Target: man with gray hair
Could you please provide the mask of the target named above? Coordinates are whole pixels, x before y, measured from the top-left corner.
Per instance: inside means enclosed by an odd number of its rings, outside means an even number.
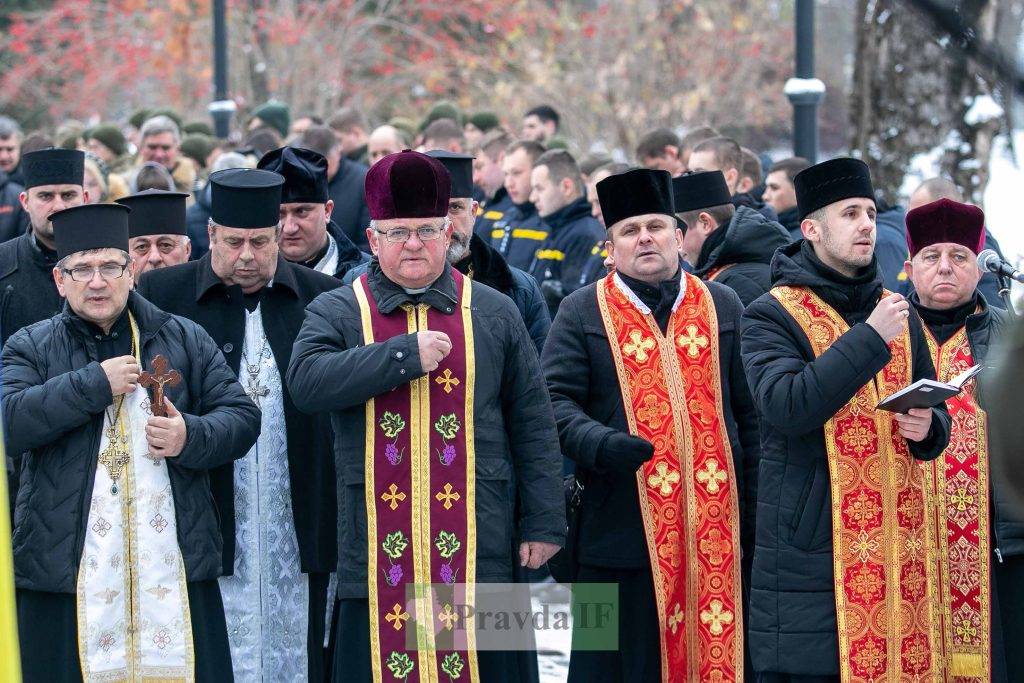
[[[181,135],[178,125],[169,116],[157,115],[145,121],[140,131],[139,162],[140,167],[148,162],[160,164],[171,174],[177,191],[191,194],[196,178],[194,167],[188,160],[180,157],[180,147]]]
[[[21,154],[20,147],[23,137],[22,131],[18,123],[12,118],[5,116],[0,116],[0,171],[6,174],[15,184],[24,185],[24,177],[20,166]]]
[[[24,180],[19,167],[20,157],[21,129],[13,119],[0,115],[0,242],[12,239],[23,231],[28,218],[21,209],[18,197],[22,190]]]
[[[279,173],[258,169],[229,169],[211,175],[213,213],[209,222],[210,252],[200,260],[143,274],[138,291],[161,309],[194,320],[208,332],[262,414],[261,433],[253,449],[234,466],[229,464],[211,471],[211,489],[220,514],[224,578],[220,579],[236,681],[323,680],[328,576],[336,564],[336,504],[330,427],[326,419],[299,413],[282,381],[306,305],[321,293],[341,285],[335,278],[287,261],[280,252],[279,215],[284,179]]]

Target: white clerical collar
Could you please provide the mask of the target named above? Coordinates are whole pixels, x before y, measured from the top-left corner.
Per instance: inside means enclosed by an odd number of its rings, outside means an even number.
[[[621,278],[617,272],[613,276],[613,282],[617,288],[621,291],[634,306],[645,315],[651,314],[651,310],[633,291]],[[680,285],[678,294],[672,307],[673,314],[681,303],[686,290],[686,283],[685,272],[680,265],[679,271]]]
[[[419,295],[425,293],[429,288],[429,286],[421,288],[402,288],[405,293],[409,295]]]

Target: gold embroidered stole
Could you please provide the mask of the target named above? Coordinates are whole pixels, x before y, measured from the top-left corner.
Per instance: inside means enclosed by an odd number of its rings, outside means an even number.
[[[935,580],[929,558],[930,539],[922,470],[912,458],[891,414],[875,409],[881,399],[912,383],[912,362],[909,327],[890,343],[891,361],[823,426],[831,483],[834,573],[838,634],[840,674],[844,683],[890,681],[937,681]],[[803,287],[777,287],[770,291],[808,337],[816,358],[821,355],[849,328],[841,316],[810,289]]]
[[[149,459],[145,429],[150,413],[147,391],[141,385],[125,397],[116,416],[105,415],[83,550],[76,587],[79,654],[83,681],[140,681],[165,683],[191,681],[195,679],[195,661],[185,571],[176,529],[176,514],[166,461]],[[139,334],[133,318],[129,315],[134,349],[139,362]]]
[[[455,312],[448,316],[426,305],[404,305],[385,315],[379,311],[364,275],[352,284],[360,309],[364,342],[368,345],[429,329],[446,333],[453,348],[435,370],[366,402],[365,501],[367,516],[368,581],[371,661],[374,681],[438,682],[479,680],[474,624],[464,623],[460,605],[475,606],[476,547],[474,407],[475,363],[470,279],[451,269],[461,299]]]
[[[987,446],[987,417],[975,400],[975,383],[972,379],[960,394],[946,401],[952,422],[950,443],[940,458],[922,465],[928,494],[934,514],[930,521],[934,526],[933,536],[936,544],[933,554],[939,580],[941,659],[945,681],[988,681],[991,677],[990,509],[989,464]],[[975,364],[964,326],[945,343],[940,345],[926,326],[926,336],[938,379],[948,381]]]
[[[655,454],[636,474],[652,573],[660,628],[661,681],[741,681],[743,676],[743,629],[740,574],[738,495],[730,443],[723,414],[718,322],[710,292],[697,277],[684,273],[683,293],[663,336],[651,313],[642,311],[640,303],[613,272],[597,284],[598,302],[615,365],[630,432],[654,444]]]

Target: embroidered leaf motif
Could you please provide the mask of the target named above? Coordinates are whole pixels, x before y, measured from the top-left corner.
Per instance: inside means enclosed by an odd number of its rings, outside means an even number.
[[[406,426],[404,419],[397,413],[386,411],[381,418],[379,422],[379,426],[386,436],[393,439],[397,437],[402,432]]]
[[[386,665],[390,672],[398,679],[406,679],[413,670],[414,664],[410,657],[405,653],[401,653],[396,651],[392,651],[386,661]]]
[[[450,676],[452,680],[460,678],[464,665],[464,663],[461,657],[458,653],[453,652],[445,657],[441,667],[442,671]]]
[[[389,558],[393,559],[399,559],[404,551],[408,546],[408,541],[401,530],[387,534],[382,544],[382,549]]]
[[[442,558],[449,559],[461,548],[461,543],[454,533],[445,531],[440,531],[435,541],[435,546],[439,552]]]
[[[435,430],[446,440],[454,439],[460,430],[461,426],[457,417],[453,412],[440,417],[434,425]]]

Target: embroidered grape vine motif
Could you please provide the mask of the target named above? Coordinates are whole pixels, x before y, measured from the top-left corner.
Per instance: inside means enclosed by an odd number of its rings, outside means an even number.
[[[443,449],[437,452],[440,463],[444,466],[449,466],[453,463],[456,456],[456,450],[455,445],[447,442],[455,439],[462,426],[454,412],[449,414],[441,415],[435,423],[434,428],[441,437],[446,441]]]
[[[384,571],[386,583],[392,587],[396,586],[401,580],[403,575],[403,571],[400,564],[395,564],[394,561],[400,559],[404,551],[408,546],[408,540],[405,536],[402,531],[397,531],[387,534],[382,544],[382,550],[389,559],[390,567]]]
[[[441,667],[442,671],[447,674],[451,680],[459,679],[464,667],[464,661],[458,653],[452,652],[443,659]]]
[[[379,424],[382,431],[388,438],[394,440],[390,443],[385,445],[385,456],[389,463],[393,465],[397,465],[402,461],[404,454],[404,448],[401,452],[397,447],[397,437],[406,428],[406,423],[402,417],[397,413],[386,411],[380,419]]]
[[[457,570],[453,570],[451,563],[451,559],[461,548],[461,543],[454,533],[441,530],[434,541],[435,546],[442,558],[448,560],[448,562],[440,566],[439,573],[443,582],[447,584],[453,584],[457,577]]]

